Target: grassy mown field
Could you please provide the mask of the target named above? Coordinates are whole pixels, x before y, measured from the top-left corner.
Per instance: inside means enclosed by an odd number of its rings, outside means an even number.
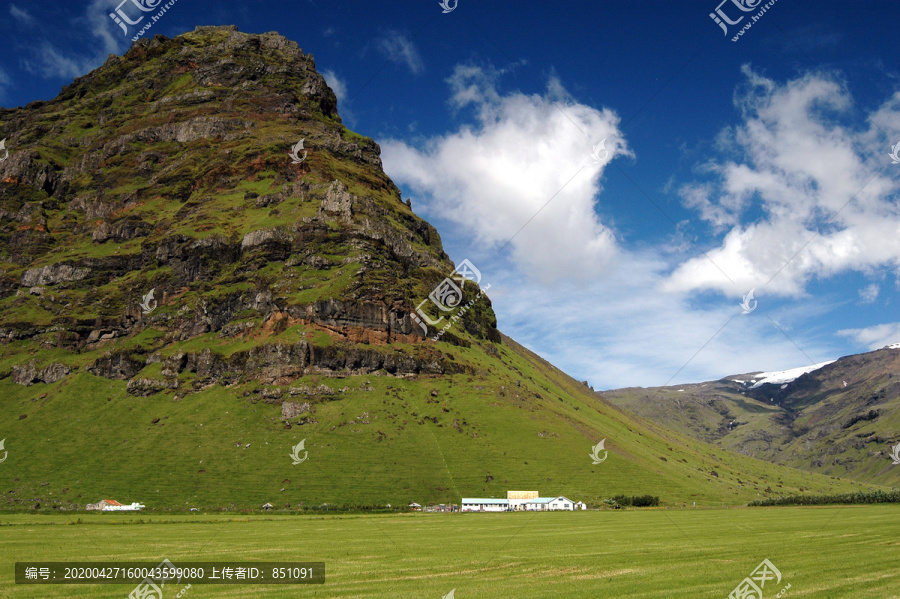
[[[803,508],[591,511],[578,513],[513,514],[421,514],[373,516],[251,516],[236,518],[219,515],[167,516],[165,520],[132,514],[50,515],[2,515],[0,523],[0,596],[19,599],[61,597],[125,598],[135,585],[14,586],[13,563],[30,560],[69,561],[158,561],[167,556],[171,561],[326,561],[325,585],[272,586],[194,585],[181,596],[187,599],[206,597],[300,598],[307,597],[440,599],[455,588],[455,598],[724,598],[766,557],[783,573],[781,584],[767,584],[765,597],[774,597],[789,584],[782,597],[880,599],[900,598],[900,505]],[[181,586],[166,591],[165,599],[174,598]]]

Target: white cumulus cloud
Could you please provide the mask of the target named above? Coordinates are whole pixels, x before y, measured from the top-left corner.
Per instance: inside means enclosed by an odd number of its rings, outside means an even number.
[[[451,104],[458,109],[472,104],[476,110],[476,123],[415,146],[395,139],[382,143],[384,167],[395,181],[414,190],[426,213],[459,224],[461,233],[483,246],[499,250],[509,242],[512,259],[519,270],[547,282],[565,277],[592,278],[607,266],[619,249],[613,230],[601,221],[594,210],[604,168],[616,155],[631,155],[619,127],[619,118],[613,111],[584,105],[569,98],[558,81],[552,79],[545,95],[528,95],[517,92],[501,95],[496,89],[498,71],[462,64],[447,81],[451,86]],[[598,164],[591,157],[592,147],[605,138],[606,153],[599,152],[604,161]]]
[[[833,76],[815,72],[780,85],[744,67],[746,86],[734,97],[744,121],[722,132],[718,141],[723,154],[734,158],[710,161],[703,170],[713,175],[712,181],[684,185],[680,192],[687,206],[693,208],[717,232],[725,232],[718,246],[704,256],[689,260],[675,269],[667,283],[668,289],[686,291],[716,289],[734,297],[753,287],[776,295],[801,296],[811,278],[823,279],[847,271],[866,272],[874,268],[900,266],[900,210],[897,179],[891,178],[888,133],[900,126],[900,101],[896,96],[872,113],[866,125],[849,125],[853,100],[847,88]]]
[[[687,258],[667,240],[630,245],[601,214],[615,213],[614,199],[603,192],[604,171],[611,160],[632,155],[614,111],[587,106],[571,98],[555,78],[541,94],[499,91],[503,70],[469,64],[457,66],[449,80],[449,110],[464,114],[466,124],[431,139],[382,141],[384,167],[420,213],[439,226],[454,259],[470,258],[483,273],[502,330],[574,375],[603,388],[675,384],[755,371],[777,371],[832,360],[852,341],[865,348],[900,342],[900,323],[836,333],[822,323],[859,290],[836,275],[857,271],[869,277],[858,299],[880,300],[879,285],[865,286],[900,270],[900,215],[887,138],[900,132],[900,97],[894,97],[860,119],[847,88],[831,74],[811,74],[780,84],[745,69],[745,85],[735,96],[741,118],[718,136],[715,149],[697,162],[697,180],[680,187],[681,199],[710,230],[697,244],[714,246],[705,257]],[[831,277],[838,283],[832,292],[806,293],[809,281]],[[748,316],[741,313],[740,297],[753,288],[760,306]],[[608,154],[600,164],[591,160],[592,147],[605,137]]]

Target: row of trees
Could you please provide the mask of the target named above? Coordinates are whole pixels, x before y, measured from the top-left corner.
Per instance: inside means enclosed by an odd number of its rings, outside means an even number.
[[[900,503],[900,491],[876,491],[867,493],[861,492],[832,495],[794,495],[750,502],[749,506],[772,506],[795,505],[818,505],[843,504]]]
[[[616,495],[610,500],[605,500],[607,504],[615,505],[639,507],[654,507],[659,505],[659,497],[650,495],[636,496]]]

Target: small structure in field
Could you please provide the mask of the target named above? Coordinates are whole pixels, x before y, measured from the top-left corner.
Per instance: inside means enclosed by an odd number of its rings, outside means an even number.
[[[138,511],[147,506],[136,502],[129,505],[124,505],[114,500],[104,499],[97,503],[86,505],[86,510],[107,511]]]

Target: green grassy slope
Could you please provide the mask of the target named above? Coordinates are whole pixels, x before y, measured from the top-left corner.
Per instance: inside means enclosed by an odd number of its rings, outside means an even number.
[[[21,509],[83,506],[103,498],[144,502],[150,509],[255,508],[268,501],[278,506],[373,505],[459,501],[461,496],[505,496],[507,489],[534,490],[594,502],[619,493],[660,495],[664,504],[733,505],[788,492],[828,493],[860,489],[858,485],[763,462],[706,445],[628,414],[597,399],[591,391],[509,340],[493,356],[480,347],[444,347],[457,361],[473,367],[475,375],[399,377],[371,375],[334,378],[307,376],[297,384],[326,385],[338,391],[333,395],[315,396],[311,414],[293,419],[289,429],[281,419],[280,401],[270,404],[246,393],[259,385],[214,386],[183,397],[173,389],[145,398],[126,395],[124,382],[110,381],[83,372],[52,385],[25,387],[0,380],[0,394],[5,398],[0,420],[10,458],[0,466],[1,506]],[[589,456],[591,446],[605,437],[609,458],[595,466]],[[309,460],[295,466],[289,456],[292,447],[304,439]]]

